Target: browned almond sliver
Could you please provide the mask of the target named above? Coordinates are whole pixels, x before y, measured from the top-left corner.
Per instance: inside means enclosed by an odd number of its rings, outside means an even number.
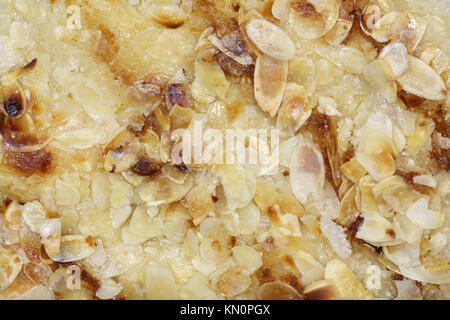
[[[275,117],[280,107],[286,85],[288,68],[288,62],[274,59],[266,55],[263,55],[258,57],[256,64],[254,82],[254,88],[255,98],[258,104],[263,111],[269,112],[271,117]]]

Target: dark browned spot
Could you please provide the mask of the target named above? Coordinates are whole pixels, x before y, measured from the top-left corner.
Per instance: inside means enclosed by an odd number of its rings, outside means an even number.
[[[28,64],[24,66],[22,70],[25,72],[27,72],[33,70],[37,63],[37,58],[35,58],[31,60]]]
[[[404,277],[400,274],[395,273],[391,275],[392,280],[395,280],[400,281],[404,279]]]
[[[387,229],[386,232],[386,234],[390,236],[390,237],[394,239],[396,237],[396,233],[395,232],[393,229]]]
[[[212,195],[214,196],[211,196],[212,201],[215,203],[217,203],[219,199],[217,198],[219,197]]]
[[[221,52],[216,54],[216,59],[218,63],[226,75],[236,77],[240,77],[244,76],[250,78],[248,79],[253,79],[255,69],[255,65],[253,64],[245,66],[237,62]]]
[[[284,172],[283,170],[283,174],[282,172],[283,176],[288,177],[286,176],[290,176],[290,172],[286,170]]]
[[[355,155],[355,154],[354,150],[348,150],[344,152],[342,156],[342,162],[343,164],[351,160]]]
[[[239,3],[234,3],[232,7],[235,12],[238,12],[240,10],[240,6]]]
[[[415,190],[420,193],[427,195],[429,195],[433,193],[434,189],[428,186],[423,185],[414,183],[414,177],[421,175],[420,173],[416,172],[407,172],[399,170],[397,170],[394,174],[400,176],[405,182]]]
[[[4,99],[3,103],[3,107],[7,115],[10,119],[14,119],[19,115],[22,113],[24,107],[20,93],[18,91],[14,91],[13,93]]]
[[[296,1],[289,3],[290,7],[294,10],[294,12],[300,15],[312,18],[317,18],[321,17],[319,13],[316,10],[313,4],[312,5],[309,1],[297,0]]]
[[[332,164],[334,168],[334,171],[338,171],[341,163],[340,159],[337,155],[336,127],[336,123],[326,115],[319,113],[315,108],[310,117],[301,130],[310,131],[313,135],[314,141],[319,147],[323,157],[325,168],[325,177],[330,182],[337,195],[339,190],[340,181],[335,181],[333,174]]]
[[[420,97],[407,92],[403,90],[398,91],[398,95],[403,102],[404,102],[407,107],[412,108],[417,108],[421,107],[426,100],[426,99]]]
[[[276,280],[276,279],[272,273],[271,269],[267,267],[262,267],[256,271],[256,276],[259,281],[260,284],[263,284],[267,282],[272,282]]]
[[[365,219],[360,216],[358,216],[356,220],[346,229],[346,234],[350,237],[348,238],[356,240],[360,241],[360,240],[355,238],[357,232],[364,220]]]
[[[41,174],[48,173],[52,166],[52,161],[53,157],[52,153],[44,148],[40,150],[31,152],[6,152],[6,162],[21,173],[28,176],[34,174]]]
[[[229,248],[232,248],[236,246],[237,238],[235,236],[231,236],[229,239],[228,244]]]
[[[141,157],[138,161],[131,169],[131,171],[139,175],[144,176],[150,176],[160,171],[161,167],[161,165],[157,163],[153,160],[147,157]]]
[[[271,206],[267,208],[267,215],[268,215],[270,220],[272,224],[276,224],[280,223],[279,218],[280,209],[279,207],[275,207]]]
[[[168,112],[169,112],[176,103],[182,107],[193,108],[193,103],[191,97],[185,85],[183,84],[171,84],[166,87],[165,93],[165,100]]]
[[[431,158],[433,159],[437,166],[443,170],[448,171],[450,171],[450,149],[446,149],[439,147],[435,141],[433,141],[432,144],[432,150],[430,153]]]
[[[280,276],[280,280],[281,280],[286,283],[293,287],[300,295],[303,291],[303,288],[297,276],[290,272],[288,272]]]
[[[182,164],[180,165],[175,166],[183,173],[186,173],[190,171],[188,167],[186,165]]]

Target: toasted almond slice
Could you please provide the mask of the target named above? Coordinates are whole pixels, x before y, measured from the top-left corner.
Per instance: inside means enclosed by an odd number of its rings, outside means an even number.
[[[358,153],[357,156],[358,161],[370,175],[373,178],[378,181],[380,181],[394,174],[396,168],[394,159],[390,153],[382,153],[371,155],[370,154]]]
[[[370,214],[364,213],[360,215],[364,218],[363,222],[360,226],[356,234],[356,238],[375,244],[391,241],[395,239],[396,235],[394,229],[394,227],[390,221],[378,214]]]
[[[386,203],[397,212],[401,213],[405,213],[408,208],[416,201],[419,199],[419,195],[412,190],[401,177],[397,176],[391,176],[379,182],[372,190],[373,194],[375,198],[378,202],[384,201]]]
[[[357,192],[357,185],[355,184],[349,189],[341,201],[339,208],[338,220],[339,224],[343,225],[343,226],[347,227],[353,223],[358,217],[360,213],[356,205],[355,199]]]
[[[281,134],[285,136],[293,136],[297,130],[299,130],[309,118],[312,112],[312,109],[309,102],[307,98],[302,96],[291,96],[283,103],[278,113],[277,122],[277,127],[281,129]]]
[[[307,57],[300,57],[289,61],[289,66],[288,81],[297,83],[307,88],[310,92],[314,92],[316,90],[315,67],[315,63],[311,58]]]
[[[174,202],[179,200],[190,190],[193,185],[193,180],[192,176],[188,176],[183,184],[178,184],[173,182],[168,178],[162,174],[158,174],[155,178],[151,180],[148,184],[141,188],[138,193],[139,193],[140,198],[150,206],[154,206],[162,204],[166,204]]]
[[[404,74],[407,70],[409,66],[408,53],[406,47],[400,42],[391,42],[383,48],[379,55],[379,58],[386,62],[389,66],[393,74],[396,78]]]
[[[62,262],[69,262],[81,260],[88,257],[95,252],[95,242],[92,238],[79,235],[67,235],[62,237],[61,242],[61,253],[55,256],[50,256],[53,261]]]
[[[403,276],[424,283],[429,283],[438,285],[443,284],[450,284],[450,270],[447,266],[447,270],[431,270],[427,269],[424,265],[421,265],[416,267],[399,266],[400,272]]]
[[[412,244],[401,244],[399,245],[391,246],[387,247],[387,246],[383,247],[383,252],[386,257],[391,261],[397,265],[400,266],[413,267],[421,265],[420,256],[420,244],[410,245]]]
[[[337,66],[342,69],[349,72],[359,74],[363,72],[363,67],[369,63],[367,56],[361,51],[352,47],[344,46],[332,46],[324,44],[318,43],[316,46],[316,52],[321,56]]]
[[[149,12],[151,19],[160,24],[168,28],[177,28],[184,24],[187,18],[186,14],[180,6],[172,1],[158,1],[159,3],[150,5],[152,6]]]
[[[177,299],[178,295],[177,288],[173,274],[169,267],[165,264],[158,262],[150,262],[147,266],[145,274],[145,280],[147,291],[147,299],[154,300],[164,300]]]
[[[280,282],[267,282],[262,285],[258,290],[258,298],[262,300],[300,300],[301,298],[300,294],[292,287],[290,285]]]
[[[417,47],[422,39],[429,21],[416,13],[409,11],[405,11],[397,15],[395,20],[390,29],[390,39],[400,41],[405,44],[406,47],[413,52]]]
[[[289,19],[289,22],[300,38],[301,37],[307,39],[317,39],[323,36],[334,27],[338,19],[339,13],[339,7],[336,0],[311,0],[307,1],[303,0],[296,0],[289,3],[291,11]]]
[[[339,11],[339,15],[338,19],[336,23],[330,31],[326,34],[324,38],[327,43],[336,46],[342,43],[346,39],[349,34],[354,22],[355,15],[347,13],[341,5]]]
[[[222,69],[215,59],[212,58],[213,52],[210,50],[206,49],[201,51],[200,51],[195,63],[195,78],[192,87],[192,95],[195,100],[201,103],[211,103],[218,99],[224,99],[229,88],[230,84],[225,75]]]
[[[445,217],[441,212],[436,211],[428,209],[428,202],[425,198],[421,198],[413,203],[407,210],[406,214],[410,220],[425,229],[435,229],[439,227],[444,223]]]
[[[396,101],[397,97],[397,86],[392,73],[387,63],[382,60],[377,59],[367,65],[363,69],[363,74],[367,81],[380,93],[387,101],[392,103]]]
[[[356,157],[353,157],[352,159],[344,164],[340,167],[340,171],[344,174],[344,176],[352,182],[357,184],[360,180],[360,179],[367,175],[367,171],[361,165],[358,161]]]
[[[409,68],[404,74],[397,78],[397,80],[404,90],[420,97],[431,100],[440,100],[446,98],[447,89],[445,84],[441,77],[428,65],[419,59],[408,54]]]
[[[356,202],[358,209],[363,212],[374,214],[378,213],[379,209],[377,203],[375,199],[372,191],[375,186],[377,182],[369,175],[368,175],[360,179],[358,186],[359,188],[359,194],[358,199],[360,200]]]
[[[287,61],[293,58],[296,51],[294,43],[284,31],[272,23],[262,18],[257,18],[255,17],[248,22],[245,26],[246,34],[256,47],[266,55],[278,60]]]
[[[21,205],[16,201],[12,201],[8,206],[5,211],[3,218],[4,223],[7,228],[11,230],[18,231],[19,231],[22,225],[22,214],[23,206]]]
[[[256,62],[254,81],[254,90],[255,98],[258,104],[263,111],[269,112],[271,117],[275,117],[280,107],[282,101],[287,79],[288,65],[286,61],[277,60],[265,55],[260,55]]]
[[[338,291],[332,280],[322,280],[313,283],[307,286],[304,290],[305,300],[332,300],[338,298]]]
[[[290,12],[289,3],[293,0],[274,0],[272,6],[271,11],[273,16],[277,19],[284,22],[284,21],[288,21],[291,10]]]
[[[302,251],[297,251],[293,257],[295,264],[297,268],[301,274],[301,285],[307,286],[316,281],[323,279],[324,273],[324,268],[313,256],[306,252]]]
[[[340,298],[353,299],[372,299],[373,297],[371,293],[366,291],[363,285],[352,271],[340,260],[335,259],[328,262],[325,269],[325,279],[332,280],[337,288]]]
[[[299,141],[294,150],[290,162],[290,178],[291,188],[295,196],[300,203],[305,204],[307,201],[309,195],[314,194],[320,194],[324,186],[325,168],[322,154],[317,146],[311,142]]]
[[[227,297],[235,296],[244,292],[249,288],[251,281],[250,277],[238,268],[232,267],[223,274],[222,274],[217,283],[217,287],[220,293]]]
[[[262,266],[262,254],[254,249],[250,247],[244,245],[242,246],[237,246],[232,249],[233,256],[237,263],[243,270],[249,274],[252,274],[258,269]]]

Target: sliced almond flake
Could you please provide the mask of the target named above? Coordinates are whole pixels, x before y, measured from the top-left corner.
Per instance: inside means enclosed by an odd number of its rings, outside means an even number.
[[[323,280],[312,283],[304,289],[305,300],[333,300],[338,298],[338,293],[337,289],[332,280]]]
[[[312,40],[313,39],[317,39],[328,33],[335,25],[338,20],[339,14],[339,7],[336,0],[311,0],[307,1],[295,1],[288,3],[291,10],[289,18],[289,23],[297,33],[299,37]]]
[[[253,274],[255,271],[261,267],[263,263],[262,260],[262,253],[259,252],[250,247],[243,245],[245,246],[237,246],[232,249],[233,256],[237,263],[243,270],[249,274]]]
[[[294,57],[296,49],[294,44],[287,34],[283,30],[272,23],[262,18],[252,18],[245,26],[245,30],[247,35],[254,45],[266,55],[278,60],[285,61],[292,59]]]
[[[238,295],[246,291],[249,287],[251,283],[250,277],[239,268],[232,267],[221,275],[217,283],[217,288],[220,293],[227,297],[230,297]]]
[[[147,291],[146,299],[157,300],[163,300],[178,299],[178,294],[176,284],[172,272],[169,267],[165,264],[158,262],[150,262],[147,266],[145,275],[145,279]]]
[[[290,12],[289,3],[293,0],[274,0],[271,9],[272,15],[277,19],[281,21],[287,21],[289,18]]]
[[[372,299],[373,297],[371,293],[365,290],[363,285],[352,271],[347,267],[345,263],[340,260],[335,259],[328,262],[325,268],[325,278],[333,281],[337,288],[339,293],[339,298],[350,299]]]
[[[227,201],[227,206],[229,210],[234,210],[238,208],[242,208],[248,205],[255,194],[256,190],[256,178],[254,173],[244,169],[240,166],[236,165],[216,165],[213,170],[214,174],[219,177],[224,188],[225,194]]]
[[[99,289],[97,290],[95,295],[99,298],[105,300],[113,299],[121,292],[123,288],[121,284],[116,282],[112,279],[106,279],[101,281],[101,285]]]
[[[397,97],[397,86],[392,73],[387,63],[382,60],[377,59],[363,67],[363,72],[362,72],[367,81],[389,102],[392,103],[396,101]]]
[[[300,300],[301,298],[300,294],[291,286],[285,283],[279,282],[265,282],[258,290],[258,298],[262,300]]]
[[[381,153],[372,155],[368,155],[363,153],[358,153],[357,156],[358,161],[370,175],[373,178],[378,181],[379,181],[394,174],[396,169],[394,160],[391,154],[387,153]]]
[[[61,242],[61,253],[56,256],[51,256],[51,260],[59,262],[69,262],[81,260],[90,256],[95,252],[95,240],[90,238],[85,237],[80,235],[67,235],[62,237]]]
[[[43,285],[37,285],[28,290],[17,297],[14,298],[14,300],[54,300],[55,298],[53,291],[49,288]]]
[[[254,90],[255,98],[258,104],[263,111],[269,112],[271,117],[275,117],[281,105],[286,84],[288,68],[288,63],[284,61],[274,59],[266,55],[262,55],[257,58],[254,77]]]
[[[445,217],[441,212],[436,211],[428,209],[428,202],[425,198],[421,198],[418,200],[409,207],[406,213],[407,217],[412,221],[425,229],[435,229],[439,227],[444,223]]]
[[[395,280],[394,282],[397,289],[397,295],[394,300],[421,300],[423,299],[422,294],[420,288],[416,285],[416,281],[414,281],[409,279],[406,279],[402,280]]]
[[[324,184],[325,170],[322,154],[317,146],[311,142],[299,141],[293,152],[290,162],[290,178],[291,188],[295,196],[300,203],[305,204],[307,201],[309,195],[321,193]]]
[[[140,197],[142,201],[146,202],[148,206],[156,206],[162,204],[166,204],[174,202],[180,200],[191,188],[193,186],[194,180],[192,176],[188,176],[183,184],[178,184],[173,182],[162,174],[160,174],[150,181],[138,191]]]
[[[64,206],[72,206],[77,205],[81,198],[80,192],[72,185],[66,182],[59,179],[57,179],[55,185],[55,201],[57,205]]]
[[[421,265],[420,256],[420,244],[413,245],[409,244],[401,244],[395,246],[383,247],[383,252],[387,258],[397,265],[402,266],[413,267]]]
[[[408,53],[406,47],[400,42],[391,42],[383,48],[379,55],[379,58],[386,62],[389,66],[395,78],[396,78],[404,74],[408,70],[409,66]]]
[[[356,205],[355,199],[357,192],[357,185],[355,184],[348,190],[342,199],[340,203],[339,209],[338,220],[339,224],[343,225],[343,226],[347,227],[353,223],[358,217],[360,213]]]
[[[419,59],[408,54],[409,68],[405,73],[396,79],[405,91],[426,99],[433,100],[440,100],[446,97],[447,88],[441,77],[428,65]]]
[[[363,72],[363,67],[369,63],[367,56],[361,51],[357,49],[351,47],[345,46],[333,46],[322,44],[316,44],[315,50],[320,56],[344,70],[353,73],[359,74]]]
[[[307,286],[311,284],[316,281],[322,280],[324,276],[324,268],[313,256],[306,252],[302,251],[297,251],[293,257],[295,265],[301,274],[301,283],[303,286]]]
[[[400,272],[404,277],[424,283],[429,283],[438,285],[445,284],[450,284],[450,269],[439,271],[427,270],[424,265],[422,265],[415,267],[399,266]]]
[[[404,11],[397,15],[390,28],[390,39],[400,41],[412,52],[414,52],[423,38],[429,20],[412,11]]]
[[[423,228],[410,220],[406,215],[399,215],[394,217],[393,221],[394,227],[395,225],[396,230],[401,230],[404,234],[405,241],[410,244],[416,245],[421,243],[422,238],[423,234]]]
[[[341,7],[339,9],[339,15],[338,19],[336,23],[330,31],[326,34],[324,38],[327,43],[336,46],[341,44],[348,36],[353,26],[355,15],[349,14]]]
[[[211,103],[218,99],[224,99],[229,88],[230,84],[219,64],[211,56],[214,54],[209,50],[204,50],[199,53],[195,63],[195,77],[192,86],[192,95],[195,100],[201,103]]]
[[[381,243],[391,241],[395,239],[396,235],[392,223],[387,219],[378,214],[372,214],[362,213],[361,215],[364,219],[363,223],[360,226],[356,234],[356,238],[366,241],[370,243]]]
[[[62,132],[59,134],[54,136],[55,140],[67,147],[78,149],[87,149],[99,144],[105,143],[106,137],[102,131],[94,128],[84,128],[82,129],[77,129],[69,131]]]
[[[353,157],[352,159],[344,164],[340,167],[340,171],[344,174],[345,177],[354,183],[358,183],[364,176],[366,176],[367,172],[361,165],[356,158],[357,157]]]
[[[326,115],[331,116],[342,116],[342,113],[338,110],[336,101],[333,98],[329,97],[319,97],[319,104],[317,108],[318,111]]]

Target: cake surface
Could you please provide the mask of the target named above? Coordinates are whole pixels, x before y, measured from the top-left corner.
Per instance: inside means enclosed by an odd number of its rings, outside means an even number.
[[[450,299],[449,235],[450,193],[450,131],[448,114],[450,75],[450,1],[438,0],[186,0],[0,0],[0,299]]]

